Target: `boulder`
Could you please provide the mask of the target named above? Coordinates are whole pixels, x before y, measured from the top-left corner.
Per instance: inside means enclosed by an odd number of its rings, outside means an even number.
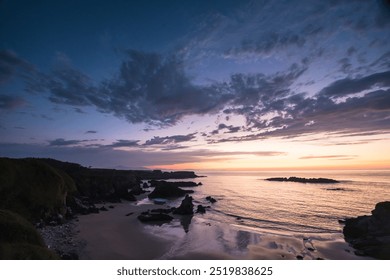
[[[150,198],[175,198],[184,196],[189,193],[193,193],[193,191],[189,190],[184,190],[176,186],[170,186],[166,185],[168,186],[158,186],[147,196]]]
[[[310,178],[292,177],[287,178],[285,177],[275,177],[273,178],[269,178],[265,179],[268,181],[287,182],[309,183],[331,184],[339,183],[339,181],[331,179],[325,178]]]
[[[195,212],[203,214],[206,213],[206,208],[204,206],[200,205],[197,206],[197,211]]]
[[[343,233],[346,241],[350,243],[354,248],[358,250],[356,253],[360,255],[365,255],[380,259],[390,259],[390,201],[385,201],[377,204],[372,212],[372,216],[361,216],[354,218],[346,219],[344,228],[343,229]]]
[[[174,218],[171,216],[166,214],[160,213],[143,213],[137,217],[142,222],[169,222]]]
[[[194,182],[190,181],[178,181],[172,182],[161,180],[151,180],[150,183],[152,187],[162,186],[165,187],[170,187],[174,186],[179,187],[194,187],[198,186],[198,184]]]
[[[143,193],[145,193],[145,191],[141,188],[140,184],[135,184],[131,189],[130,194],[135,195],[139,195]]]
[[[188,195],[187,194],[181,203],[181,205],[173,211],[174,214],[187,215],[193,215],[193,198],[190,196]]]
[[[218,202],[217,201],[217,200],[210,196],[207,196],[206,199],[208,201],[212,203]]]

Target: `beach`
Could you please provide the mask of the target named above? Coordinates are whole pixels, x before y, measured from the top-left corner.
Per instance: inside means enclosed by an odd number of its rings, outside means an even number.
[[[354,255],[352,248],[338,235],[325,235],[321,237],[307,237],[255,232],[249,229],[208,221],[203,218],[194,217],[186,233],[182,223],[183,217],[179,217],[169,224],[157,225],[148,225],[141,223],[136,216],[147,209],[157,208],[161,206],[147,204],[138,206],[127,203],[113,204],[114,208],[102,213],[80,216],[76,226],[76,239],[86,243],[79,253],[79,259],[107,260],[112,259],[139,259],[143,260],[154,259],[268,259],[272,260],[295,259],[371,259]]]
[[[337,260],[372,259],[359,253],[345,240],[343,235],[344,219],[369,214],[377,202],[390,198],[387,173],[370,172],[334,173],[332,177],[341,180],[337,185],[317,184],[306,184],[291,182],[271,182],[263,179],[266,174],[238,173],[213,173],[208,176],[190,179],[196,183],[194,187],[183,187],[187,190],[192,190],[194,214],[184,215],[169,212],[173,220],[161,222],[141,222],[137,217],[150,210],[162,209],[170,211],[181,204],[183,197],[171,198],[162,205],[157,205],[148,196],[153,188],[145,188],[146,192],[137,196],[137,201],[108,202],[96,204],[99,213],[79,215],[68,224],[55,227],[45,227],[53,233],[46,235],[60,240],[57,244],[66,244],[64,250],[59,246],[58,251],[66,251],[67,244],[75,244],[69,250],[76,253],[79,259],[104,260],[135,259],[142,260],[165,259],[243,259],[295,260],[299,259],[316,260],[326,259]],[[206,213],[197,213],[196,208],[202,204]],[[56,243],[49,239],[48,245],[56,250]],[[311,174],[301,174],[319,176],[324,174],[316,172]],[[61,233],[65,227],[66,234]],[[215,200],[211,203],[210,196]]]

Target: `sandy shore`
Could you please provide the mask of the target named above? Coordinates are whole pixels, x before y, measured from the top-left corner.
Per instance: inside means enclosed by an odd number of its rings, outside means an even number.
[[[114,259],[155,259],[162,255],[168,249],[170,244],[146,232],[142,223],[138,221],[137,217],[141,212],[157,207],[153,205],[142,205],[138,206],[128,203],[123,203],[119,204],[106,204],[105,207],[111,205],[115,207],[106,211],[102,211],[98,214],[93,214],[80,216],[76,228],[77,233],[76,238],[85,242],[85,247],[80,253],[80,259],[92,259],[99,260],[103,259],[107,260]]]
[[[207,220],[207,216],[196,215],[192,218],[176,216],[174,220],[168,224],[158,225],[147,225],[140,222],[137,217],[141,212],[154,208],[161,208],[161,206],[151,204],[137,205],[129,203],[113,204],[114,208],[108,211],[79,217],[79,221],[76,224],[76,238],[86,244],[79,254],[81,259],[94,259],[98,260],[121,259],[269,259],[273,260],[286,259],[366,259],[354,254],[353,250],[342,238],[341,234],[308,236],[295,236],[256,232],[249,228],[240,227],[235,225],[229,225]]]

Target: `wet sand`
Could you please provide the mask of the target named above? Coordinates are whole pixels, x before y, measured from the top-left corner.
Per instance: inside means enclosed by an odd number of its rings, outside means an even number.
[[[153,207],[149,205],[136,206],[129,203],[123,203],[119,204],[108,204],[104,206],[112,205],[115,207],[106,211],[102,211],[98,214],[92,214],[79,217],[79,221],[76,226],[77,238],[85,242],[85,246],[83,250],[80,254],[80,259],[105,260],[136,259],[155,259],[162,255],[171,245],[167,242],[149,234],[144,229],[143,224],[138,221],[137,216],[142,212]],[[128,215],[130,213],[134,214]]]
[[[314,235],[286,235],[266,233],[234,225],[229,225],[207,220],[207,215],[194,215],[194,217],[186,217],[174,215],[175,219],[171,222],[161,225],[142,224],[137,218],[140,213],[149,209],[165,207],[151,204],[137,205],[129,203],[120,204],[112,204],[115,208],[108,211],[79,217],[79,221],[76,226],[78,232],[76,238],[85,242],[86,246],[80,254],[81,259],[105,260],[138,259],[144,260],[155,259],[268,259],[272,260],[295,259],[331,259],[335,260],[348,259],[368,259],[354,254],[353,250],[342,238],[342,234]]]

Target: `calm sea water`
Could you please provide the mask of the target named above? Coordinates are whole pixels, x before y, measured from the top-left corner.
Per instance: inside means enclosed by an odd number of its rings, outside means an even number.
[[[390,199],[390,171],[303,171],[253,172],[197,172],[197,174],[208,176],[193,180],[204,184],[196,188],[193,196],[196,203],[207,205],[205,197],[210,195],[218,200],[207,213],[207,219],[233,225],[243,226],[257,231],[287,234],[333,233],[340,232],[342,227],[337,220],[349,217],[354,217],[360,215],[369,215],[376,203]],[[340,184],[307,184],[288,182],[272,182],[263,180],[270,177],[288,177],[291,176],[311,178],[325,177],[340,180]],[[336,187],[342,190],[331,190]]]

